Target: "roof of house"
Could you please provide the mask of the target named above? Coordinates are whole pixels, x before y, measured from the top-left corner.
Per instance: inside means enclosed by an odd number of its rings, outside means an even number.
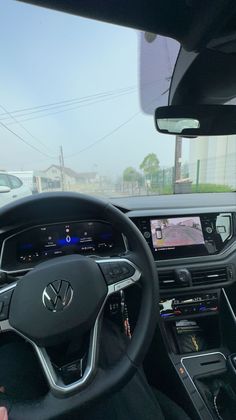
[[[78,173],[70,168],[66,167],[64,167],[64,173],[71,177],[76,178],[83,178],[87,177],[87,178],[96,176],[97,173],[95,172],[84,172]],[[61,171],[61,167],[58,165],[52,165],[48,167],[44,172],[48,172],[51,168],[55,168]]]
[[[64,173],[71,177],[76,178],[78,177],[78,173],[71,169],[66,167],[64,167]],[[52,165],[48,167],[44,172],[48,172],[51,168],[55,168],[60,171],[61,171],[61,167],[58,165]]]

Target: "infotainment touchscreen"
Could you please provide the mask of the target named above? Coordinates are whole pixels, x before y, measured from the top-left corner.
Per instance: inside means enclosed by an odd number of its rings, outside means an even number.
[[[167,218],[158,218],[150,220],[151,225],[151,229],[152,243],[154,250],[179,247],[190,246],[204,245],[205,243],[201,223],[200,217],[191,216],[187,217]]]
[[[155,259],[160,260],[213,255],[222,251],[233,238],[234,226],[234,217],[232,213],[205,213],[201,214],[185,214],[176,216],[172,215],[163,216],[163,215],[137,219],[137,225],[145,238],[153,254]]]

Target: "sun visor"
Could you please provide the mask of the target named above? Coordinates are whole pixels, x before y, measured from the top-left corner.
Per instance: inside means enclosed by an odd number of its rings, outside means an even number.
[[[139,55],[139,67],[140,71],[139,76],[139,82],[140,102],[141,108],[144,113],[154,115],[155,109],[160,106],[164,106],[168,104],[169,89],[173,72],[180,47],[179,43],[173,39],[150,33],[144,32],[140,32],[139,37],[139,46],[140,50]]]

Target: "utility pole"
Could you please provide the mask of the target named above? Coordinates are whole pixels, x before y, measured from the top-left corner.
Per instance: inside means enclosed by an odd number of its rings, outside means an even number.
[[[174,176],[174,192],[175,190],[175,182],[181,179],[181,167],[182,149],[182,137],[178,136],[176,136],[175,147],[175,157]]]
[[[176,136],[175,151],[175,182],[181,179],[181,167],[182,149],[182,137],[178,136]]]
[[[63,147],[61,146],[60,145],[59,161],[60,170],[61,174],[61,188],[63,192],[65,189],[64,171],[64,160]]]

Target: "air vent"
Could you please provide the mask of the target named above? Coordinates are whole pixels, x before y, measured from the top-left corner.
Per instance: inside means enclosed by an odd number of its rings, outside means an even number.
[[[192,282],[193,286],[196,285],[206,285],[214,283],[218,283],[225,282],[232,279],[232,269],[229,267],[224,266],[224,267],[220,266],[222,267],[206,268],[207,269],[190,270],[192,278]]]
[[[159,283],[160,289],[167,289],[177,287],[176,281],[175,272],[174,270],[169,270],[165,271],[159,271],[158,273]]]

